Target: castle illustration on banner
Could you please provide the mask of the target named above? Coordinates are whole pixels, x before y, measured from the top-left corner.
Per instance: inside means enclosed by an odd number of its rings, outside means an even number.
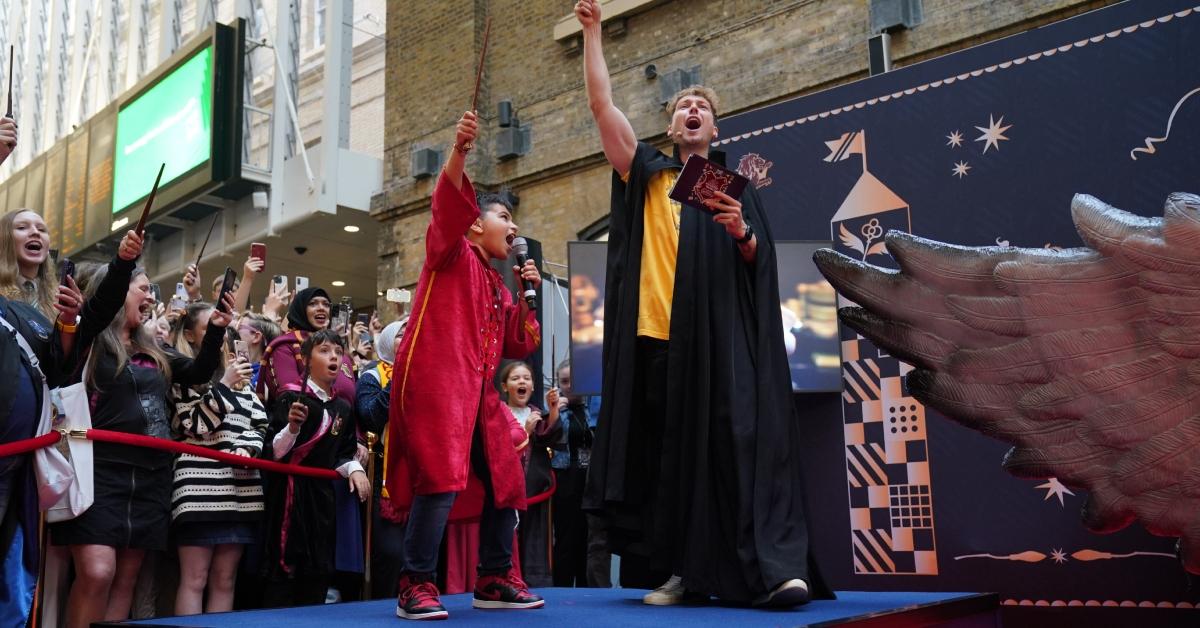
[[[842,339],[844,441],[855,574],[938,574],[931,478],[924,406],[907,394],[903,378],[912,368],[878,349],[869,341],[844,328]],[[889,229],[911,231],[910,205],[871,173],[867,166],[865,131],[849,131],[836,140],[825,142],[831,153],[823,161],[834,164],[859,154],[863,171],[830,222],[835,249],[876,265],[893,265],[882,238]],[[852,305],[839,294],[839,305]]]

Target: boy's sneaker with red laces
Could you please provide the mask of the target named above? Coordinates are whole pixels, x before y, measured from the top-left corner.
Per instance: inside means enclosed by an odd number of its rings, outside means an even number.
[[[500,574],[479,576],[474,589],[473,607],[483,609],[529,609],[540,608],[544,606],[544,599],[530,592],[526,584],[516,574]]]
[[[440,602],[439,592],[436,586],[429,577],[414,576],[405,574],[401,577],[398,587],[400,591],[396,611],[396,615],[401,618],[413,620],[427,620],[444,619],[448,618],[448,612]]]

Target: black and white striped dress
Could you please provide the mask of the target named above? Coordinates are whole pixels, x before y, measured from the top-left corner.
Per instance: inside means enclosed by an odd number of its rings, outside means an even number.
[[[261,452],[269,419],[262,404],[250,388],[236,392],[220,382],[206,387],[175,388],[176,414],[173,423],[176,436],[182,442],[229,453],[241,447],[257,458]],[[229,464],[185,453],[180,455],[175,462],[172,501],[172,521],[177,524],[205,522],[234,522],[258,520],[263,514],[263,486],[258,470],[233,467]]]

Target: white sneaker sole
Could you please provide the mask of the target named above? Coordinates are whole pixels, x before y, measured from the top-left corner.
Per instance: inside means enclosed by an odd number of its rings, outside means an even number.
[[[753,601],[751,606],[759,608],[788,608],[805,604],[811,600],[810,592],[805,585],[797,583],[789,586],[782,586]]]
[[[662,594],[655,592],[643,596],[643,602],[648,605],[663,606],[670,606],[682,604],[684,599],[683,595],[677,595]]]
[[[398,606],[395,612],[396,616],[403,619],[412,620],[440,620],[448,618],[448,611],[444,610],[435,612],[415,614],[409,614],[400,607]]]
[[[535,602],[524,603],[496,601],[473,599],[472,606],[478,609],[534,609],[541,608],[545,605],[545,600],[539,600]]]

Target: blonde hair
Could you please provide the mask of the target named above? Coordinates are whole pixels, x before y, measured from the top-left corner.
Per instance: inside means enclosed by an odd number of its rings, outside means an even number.
[[[0,219],[0,295],[11,300],[27,303],[34,306],[46,316],[52,320],[57,317],[57,312],[54,308],[59,287],[55,265],[47,250],[47,260],[38,266],[35,297],[31,303],[22,286],[24,279],[20,274],[19,261],[13,231],[13,226],[18,215],[27,212],[42,216],[32,209],[22,208],[5,213]]]
[[[182,313],[176,321],[171,330],[170,344],[180,353],[189,358],[194,358],[196,353],[186,337],[185,332],[193,328],[199,318],[204,312],[215,309],[212,304],[204,302],[196,302],[187,305]],[[201,338],[196,338],[196,344],[200,344]]]
[[[713,119],[717,120],[719,103],[715,91],[705,86],[699,85],[690,85],[677,92],[668,102],[666,109],[668,113],[673,112],[680,99],[689,96],[698,96],[705,99],[709,104]]]

